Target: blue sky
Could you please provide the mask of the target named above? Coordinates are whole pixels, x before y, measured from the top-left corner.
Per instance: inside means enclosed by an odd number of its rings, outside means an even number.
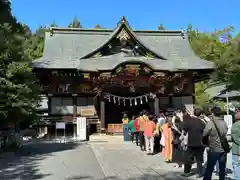
[[[79,18],[84,28],[91,28],[98,24],[107,28],[115,28],[117,23],[122,16],[126,16],[129,23],[133,29],[142,29],[153,30],[157,28],[161,22],[165,27],[172,30],[185,29],[189,23],[203,31],[211,31],[215,28],[222,28],[233,25],[238,33],[240,30],[240,13],[239,9],[240,5],[240,0],[146,0],[119,0],[121,1],[113,0],[81,0],[12,0],[12,10],[14,15],[17,16],[18,20],[28,25],[31,29],[35,29],[40,25],[48,25],[54,22],[62,27],[66,27],[75,16]]]

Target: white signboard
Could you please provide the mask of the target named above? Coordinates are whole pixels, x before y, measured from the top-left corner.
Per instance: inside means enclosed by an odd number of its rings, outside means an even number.
[[[66,126],[65,122],[57,122],[56,125],[56,129],[65,129],[66,127]]]
[[[77,139],[80,140],[86,140],[86,117],[78,117],[77,120]]]
[[[228,134],[227,132],[228,135],[231,134],[231,130],[233,122],[232,115],[224,115],[224,120],[226,123],[228,127]]]

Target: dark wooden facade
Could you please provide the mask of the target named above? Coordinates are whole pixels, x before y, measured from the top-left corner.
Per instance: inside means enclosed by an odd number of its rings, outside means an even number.
[[[110,94],[125,98],[132,98],[133,102],[136,96],[147,95],[147,100],[143,99],[144,103],[148,103],[150,107],[149,108],[155,115],[159,115],[160,110],[168,111],[169,108],[178,109],[184,106],[184,102],[180,102],[177,106],[173,104],[173,98],[190,97],[190,104],[194,104],[194,83],[192,73],[188,72],[180,72],[176,73],[166,72],[156,72],[149,68],[146,64],[140,63],[127,63],[122,66],[127,67],[131,69],[123,73],[118,73],[114,70],[109,72],[96,73],[74,72],[74,70],[49,70],[42,70],[37,73],[44,85],[45,92],[48,96],[48,114],[53,117],[59,117],[57,121],[62,120],[69,123],[75,121],[77,116],[86,116],[92,120],[88,123],[98,124],[98,132],[100,127],[104,131],[107,126],[105,115],[112,111],[106,108],[106,101],[108,101],[108,94]],[[122,102],[119,103],[111,101],[112,106],[125,106],[124,111],[130,109],[131,106],[137,106],[141,103],[139,101],[137,105]],[[137,73],[139,67],[145,68],[147,72],[144,70],[143,74]],[[160,100],[166,98],[168,99],[166,104],[161,104]],[[59,108],[56,101],[60,101],[62,108]],[[117,117],[118,121],[113,123],[122,123],[118,119],[122,117]],[[66,110],[62,110],[63,106],[65,106]],[[120,112],[117,116],[121,116]],[[69,105],[72,108],[68,108]]]

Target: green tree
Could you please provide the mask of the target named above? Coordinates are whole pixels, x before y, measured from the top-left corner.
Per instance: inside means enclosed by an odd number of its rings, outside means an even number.
[[[40,87],[36,82],[36,78],[35,78],[29,65],[29,61],[25,51],[24,50],[24,43],[26,39],[26,27],[19,23],[17,21],[15,17],[13,17],[11,13],[10,2],[6,0],[0,0],[0,40],[1,38],[0,45],[0,113],[1,125],[12,124],[28,119],[30,116],[34,116],[39,100],[38,94]]]
[[[223,54],[226,50],[228,46],[228,43],[224,43],[220,42],[221,35],[222,36],[226,34],[229,34],[228,39],[231,39],[230,32],[234,31],[232,26],[225,28],[222,30],[216,30],[212,33],[205,32],[201,32],[197,29],[193,29],[192,25],[189,25],[187,29],[187,32],[189,39],[190,44],[192,48],[196,55],[206,60],[209,60],[214,62],[217,60],[221,59],[221,58]]]
[[[98,24],[97,23],[94,27],[94,29],[105,29],[105,28]]]
[[[232,37],[231,36],[231,32],[233,31],[233,27],[228,27],[221,30],[215,30],[215,31],[211,33],[207,32],[201,32],[197,29],[194,29],[191,24],[190,24],[187,29],[188,38],[191,46],[196,55],[202,58],[203,59],[211,61],[215,63],[216,69],[209,80],[209,81],[200,82],[195,84],[195,96],[196,104],[203,107],[205,105],[209,103],[211,103],[218,104],[222,106],[222,102],[216,101],[211,100],[205,90],[208,86],[209,82],[218,81],[223,81],[223,77],[225,70],[226,59],[222,57],[224,56],[224,54],[228,51],[229,45],[228,41],[231,41]],[[226,36],[226,42],[221,42],[220,40],[222,36]]]
[[[48,28],[46,27],[40,26],[32,35],[28,40],[28,42],[26,48],[25,48],[27,52],[29,59],[33,60],[42,57],[44,49],[44,43],[45,33]]]
[[[220,60],[216,61],[217,70],[216,72],[219,79],[229,85],[230,89],[237,90],[239,90],[240,88],[240,81],[239,83],[240,75],[240,34],[233,38],[231,39],[228,44],[229,44],[227,49],[226,50],[223,54]]]
[[[166,30],[164,26],[162,25],[164,24],[160,24],[158,28],[158,30]]]
[[[67,26],[70,28],[82,28],[82,26],[79,19],[76,17],[74,17],[73,21]]]
[[[207,89],[207,83],[206,83],[202,81],[203,82],[196,83],[195,86],[195,104],[201,107],[205,107],[206,105],[210,103],[210,98],[208,94],[207,94],[205,90]]]

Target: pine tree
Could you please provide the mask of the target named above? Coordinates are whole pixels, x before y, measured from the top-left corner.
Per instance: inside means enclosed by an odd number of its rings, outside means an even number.
[[[24,48],[24,44],[27,38],[26,29],[27,28],[20,23],[14,18],[11,12],[10,2],[7,0],[0,0],[0,63],[0,120],[1,126],[5,125],[14,124],[27,119],[35,115],[36,108],[38,104],[38,94],[40,88],[35,78],[29,65],[29,61],[28,57],[25,52]]]

